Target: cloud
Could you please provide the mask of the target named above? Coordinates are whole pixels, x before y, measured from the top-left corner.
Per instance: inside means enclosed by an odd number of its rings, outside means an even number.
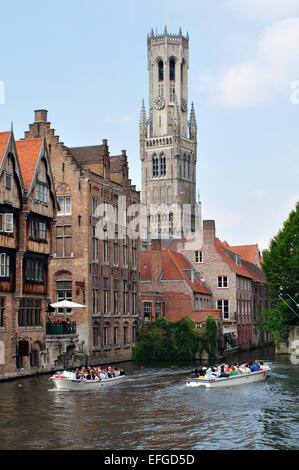
[[[246,108],[274,100],[279,94],[285,93],[290,101],[292,92],[291,86],[294,81],[299,78],[299,17],[282,20],[264,29],[257,43],[254,57],[246,62],[235,65],[223,70],[218,76],[209,71],[205,72],[200,78],[200,90],[208,94],[208,102],[225,107],[235,107]]]
[[[227,0],[227,5],[231,10],[239,15],[248,19],[258,19],[264,21],[273,21],[292,16],[299,14],[299,0]]]

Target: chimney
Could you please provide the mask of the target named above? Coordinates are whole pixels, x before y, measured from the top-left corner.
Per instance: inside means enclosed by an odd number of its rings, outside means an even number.
[[[213,220],[204,220],[203,223],[203,245],[210,245],[215,246],[216,242],[215,238],[216,236],[215,221]]]
[[[153,282],[158,281],[160,275],[162,270],[162,257],[161,244],[161,240],[159,239],[155,239],[151,240],[151,268],[152,272],[151,274],[151,278]]]
[[[35,122],[38,123],[43,122],[47,122],[47,115],[48,111],[46,110],[35,110]]]

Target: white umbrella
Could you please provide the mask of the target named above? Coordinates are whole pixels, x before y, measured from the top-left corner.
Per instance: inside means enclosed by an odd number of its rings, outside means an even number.
[[[66,300],[64,300],[59,302],[51,304],[49,305],[54,308],[86,308],[86,306],[81,304],[76,303]]]

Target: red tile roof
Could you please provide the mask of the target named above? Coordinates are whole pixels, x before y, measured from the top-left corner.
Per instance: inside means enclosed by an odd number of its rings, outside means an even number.
[[[243,259],[252,263],[255,264],[257,251],[258,251],[258,246],[259,245],[255,244],[253,245],[233,246],[228,246],[228,249],[240,255],[242,259]]]
[[[192,283],[191,276],[187,276],[187,272],[191,274],[192,266],[182,254],[169,250],[165,247],[161,249],[162,265],[162,271],[161,280],[184,280],[194,292],[211,295],[211,293],[196,277],[196,272]],[[141,281],[151,281],[151,251],[141,251]]]
[[[23,179],[24,185],[29,192],[31,186],[36,167],[43,143],[43,138],[33,138],[24,140],[16,141],[16,145],[20,166]]]
[[[6,148],[9,141],[10,136],[11,132],[0,132],[0,164],[2,163]]]
[[[218,238],[215,239],[216,243],[216,249],[217,251],[228,265],[230,266],[232,270],[236,272],[238,275],[243,276],[249,278],[253,278],[253,277],[246,268],[241,259],[241,265],[239,265],[235,262],[233,260],[229,255],[227,252],[230,252],[232,255],[235,254],[232,250],[228,249],[228,245],[226,241],[226,243],[222,243]]]

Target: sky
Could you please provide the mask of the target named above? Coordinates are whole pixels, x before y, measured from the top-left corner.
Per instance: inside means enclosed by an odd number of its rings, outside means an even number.
[[[215,219],[217,236],[231,245],[258,243],[260,250],[267,248],[270,241],[282,227],[299,198],[299,0],[165,0],[145,2],[138,0],[85,0],[55,0],[44,2],[16,0],[12,2],[1,2],[0,19],[0,131],[10,130],[12,121],[16,139],[22,138],[30,123],[34,121],[34,109],[48,109],[48,118],[60,139],[69,147],[100,144],[107,138],[111,156],[127,150],[131,181],[141,190],[141,167],[139,155],[139,121],[142,98],[148,107],[147,34],[152,31],[162,33],[166,25],[169,33],[188,32],[190,40],[189,91],[189,107],[194,102],[198,126],[197,187],[202,204],[203,219]]]

